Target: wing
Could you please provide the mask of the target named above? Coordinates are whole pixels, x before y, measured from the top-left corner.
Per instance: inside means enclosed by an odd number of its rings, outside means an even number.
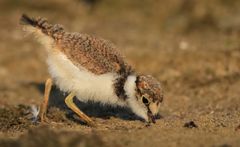
[[[115,72],[120,74],[124,74],[128,73],[133,72],[132,68],[125,62],[123,57],[120,53],[119,51],[113,44],[106,40],[85,34],[75,33],[65,33],[62,37],[61,41],[59,41],[58,45],[60,45],[61,49],[74,64],[79,67],[83,67],[92,72],[99,75],[102,74],[110,72]]]

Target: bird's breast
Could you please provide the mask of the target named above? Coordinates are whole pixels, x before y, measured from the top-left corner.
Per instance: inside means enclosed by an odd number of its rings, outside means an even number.
[[[87,101],[89,100],[104,103],[116,105],[125,105],[125,102],[118,98],[115,93],[114,90],[114,81],[117,77],[118,76],[114,73],[107,73],[100,75],[96,75],[86,70],[86,68],[82,67],[76,66],[62,53],[53,53],[55,54],[50,54],[47,60],[48,65],[50,74],[54,80],[55,83],[60,89],[61,90],[65,92],[75,92],[78,99],[82,101]]]

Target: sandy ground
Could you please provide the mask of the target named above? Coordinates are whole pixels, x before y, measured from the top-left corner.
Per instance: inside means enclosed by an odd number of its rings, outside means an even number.
[[[74,1],[70,2],[60,1],[53,1],[49,2],[45,0],[40,3],[25,1],[12,0],[0,2],[0,81],[0,146],[76,146],[180,146],[200,146],[223,147],[240,146],[240,54],[239,31],[240,21],[237,19],[240,13],[235,9],[240,3],[230,1],[222,6],[214,1],[206,6],[205,1],[189,4],[187,0],[178,1],[174,0],[171,2],[161,1],[164,6],[157,2],[154,6],[152,1],[143,1],[143,4],[135,2],[119,1],[115,3],[108,0],[103,0],[95,4]],[[18,23],[19,18],[23,12],[36,16],[46,16],[51,22],[62,23],[67,30],[87,33],[103,37],[114,42],[125,55],[127,59],[139,73],[151,74],[163,83],[165,98],[161,108],[161,115],[155,124],[148,127],[128,109],[106,106],[96,103],[83,103],[75,101],[81,109],[87,114],[99,125],[95,128],[89,127],[80,120],[63,103],[64,94],[55,87],[52,92],[48,112],[49,123],[42,124],[34,121],[31,112],[31,107],[38,107],[42,99],[45,79],[49,76],[45,62],[46,54],[43,48],[30,37],[25,37]]]

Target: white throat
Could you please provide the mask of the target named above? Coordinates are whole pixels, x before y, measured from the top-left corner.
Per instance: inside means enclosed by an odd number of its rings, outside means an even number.
[[[135,93],[136,95],[136,85],[135,80],[136,82],[136,76],[135,75],[132,75],[128,76],[128,77],[125,83],[124,88],[125,91],[127,96],[132,99],[133,97],[135,99],[136,98]]]
[[[148,119],[147,113],[147,109],[145,107],[142,103],[141,100],[137,100],[136,95],[136,75],[132,75],[128,76],[127,80],[124,86],[124,90],[125,90],[127,96],[128,96],[127,100],[127,104],[135,114],[141,117],[147,121]]]

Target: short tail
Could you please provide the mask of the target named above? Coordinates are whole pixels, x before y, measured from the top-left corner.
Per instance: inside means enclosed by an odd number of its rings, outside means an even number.
[[[33,18],[30,18],[28,15],[24,14],[22,14],[22,17],[20,19],[20,24],[23,25],[30,25],[34,27],[38,26],[37,25],[37,21]]]
[[[38,17],[40,18],[32,18],[25,14],[22,14],[21,18],[20,19],[20,23],[21,25],[30,26],[36,29],[41,30],[42,33],[50,37],[51,37],[56,40],[61,39],[61,37],[64,32],[64,30],[62,26],[58,24],[53,25],[49,23],[48,22],[46,18]],[[33,30],[32,28],[31,30]]]

